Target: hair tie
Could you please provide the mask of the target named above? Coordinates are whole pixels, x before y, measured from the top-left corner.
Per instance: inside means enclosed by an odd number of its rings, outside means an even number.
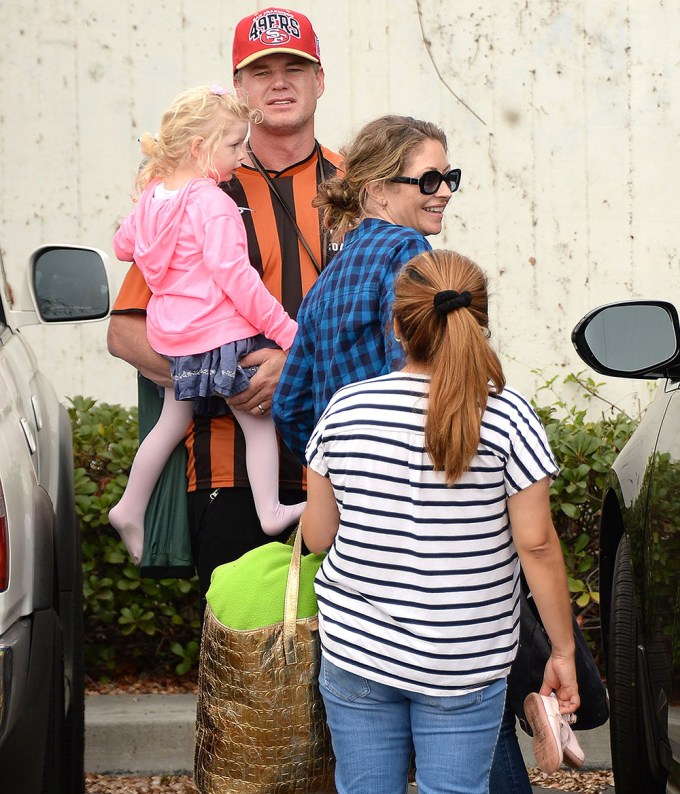
[[[460,308],[469,306],[472,301],[472,295],[468,290],[461,293],[454,290],[443,290],[435,294],[433,303],[435,312],[440,316],[446,316],[451,312]]]
[[[230,90],[218,84],[213,84],[210,88],[211,94],[218,96],[223,96],[231,94]]]

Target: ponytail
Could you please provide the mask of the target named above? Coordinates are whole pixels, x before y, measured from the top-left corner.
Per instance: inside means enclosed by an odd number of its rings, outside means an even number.
[[[488,343],[488,306],[486,277],[474,262],[454,252],[440,250],[419,254],[405,266],[395,282],[395,299],[393,312],[407,357],[411,362],[425,366],[431,374],[428,409],[425,426],[425,444],[437,471],[444,471],[447,483],[452,486],[468,468],[478,448],[481,428],[481,418],[486,408],[490,388],[499,394],[506,384],[499,359]]]

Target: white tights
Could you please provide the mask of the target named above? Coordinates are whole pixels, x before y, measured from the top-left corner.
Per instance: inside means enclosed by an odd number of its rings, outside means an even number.
[[[118,532],[135,564],[140,565],[143,551],[144,523],[145,513],[154,488],[167,461],[175,447],[184,437],[193,414],[193,401],[175,401],[173,388],[166,388],[163,407],[158,421],[139,447],[134,459],[127,486],[121,500],[109,512],[109,522]],[[282,505],[278,499],[279,457],[275,427],[270,416],[252,416],[246,412],[234,410],[233,414],[243,431],[246,443],[246,466],[257,512],[263,531],[269,535],[276,535],[298,520],[305,506],[304,502],[293,505]]]

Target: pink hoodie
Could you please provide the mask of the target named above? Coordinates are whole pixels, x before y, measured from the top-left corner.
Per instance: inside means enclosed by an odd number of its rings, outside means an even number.
[[[169,198],[154,198],[154,191],[159,182],[153,182],[144,190],[135,209],[122,223],[113,240],[114,252],[121,261],[134,261],[140,269],[152,294],[147,309],[147,336],[152,348],[163,355],[175,356],[198,354],[217,348],[224,344],[262,333],[286,351],[291,345],[298,326],[266,288],[249,261],[245,228],[236,204],[211,179],[194,179]]]

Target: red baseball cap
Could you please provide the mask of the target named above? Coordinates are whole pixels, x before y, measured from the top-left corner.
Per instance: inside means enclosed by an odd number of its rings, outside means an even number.
[[[233,66],[234,72],[261,57],[277,53],[289,53],[320,63],[319,41],[308,18],[299,12],[280,8],[269,8],[257,12],[241,20],[235,28],[233,47]]]

